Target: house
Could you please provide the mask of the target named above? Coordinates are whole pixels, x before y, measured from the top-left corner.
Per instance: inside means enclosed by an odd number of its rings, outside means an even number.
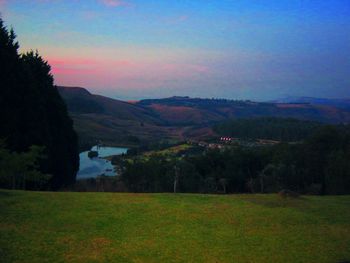
[[[221,137],[220,140],[221,142],[228,143],[232,142],[233,141],[237,139],[230,137]]]

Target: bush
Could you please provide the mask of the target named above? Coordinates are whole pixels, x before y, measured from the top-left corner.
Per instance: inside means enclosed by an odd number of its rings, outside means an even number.
[[[91,158],[99,157],[98,156],[98,152],[96,151],[89,151],[88,153],[88,157]]]

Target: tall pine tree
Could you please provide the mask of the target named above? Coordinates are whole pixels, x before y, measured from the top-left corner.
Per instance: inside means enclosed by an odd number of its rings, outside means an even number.
[[[46,174],[52,174],[51,185],[52,189],[57,189],[68,185],[74,182],[79,165],[79,158],[78,151],[77,136],[73,129],[73,124],[71,119],[69,118],[66,106],[54,85],[53,77],[50,72],[50,67],[48,63],[41,58],[38,52],[31,52],[21,55],[18,52],[19,45],[16,41],[16,37],[13,31],[8,31],[0,18],[0,132],[0,138],[5,139],[6,145],[11,151],[22,152],[26,151],[33,145],[45,146],[47,159],[40,164],[40,171]]]

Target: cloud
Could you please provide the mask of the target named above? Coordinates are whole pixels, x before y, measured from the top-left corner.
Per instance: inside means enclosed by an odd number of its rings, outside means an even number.
[[[105,5],[109,7],[118,7],[130,5],[128,3],[122,0],[100,0],[100,2],[101,2]]]
[[[0,0],[0,8],[5,8],[6,4],[7,4],[7,0]],[[0,14],[1,16],[1,12],[0,10]]]
[[[60,74],[65,74],[69,75],[74,74],[95,74],[96,76],[100,75],[104,72],[118,70],[125,68],[131,68],[135,65],[131,61],[125,60],[113,60],[115,59],[107,60],[102,60],[87,58],[58,58],[52,57],[47,59],[52,68],[53,75]]]

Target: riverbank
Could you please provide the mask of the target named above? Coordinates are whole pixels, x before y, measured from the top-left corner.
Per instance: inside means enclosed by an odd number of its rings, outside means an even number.
[[[119,155],[127,153],[127,148],[112,147],[102,146],[93,146],[89,152],[88,150],[79,154],[80,162],[80,166],[79,170],[77,174],[77,179],[95,178],[101,175],[111,176],[115,176],[116,174],[115,168],[108,157]],[[91,151],[96,152],[97,156],[93,157],[89,156],[90,151]]]

